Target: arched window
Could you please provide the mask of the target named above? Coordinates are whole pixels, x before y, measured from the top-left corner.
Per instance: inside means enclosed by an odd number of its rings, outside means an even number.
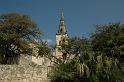
[[[62,43],[62,41],[59,41],[59,45],[63,44]]]

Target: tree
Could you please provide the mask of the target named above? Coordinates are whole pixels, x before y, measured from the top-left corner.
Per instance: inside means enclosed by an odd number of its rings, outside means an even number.
[[[70,60],[65,63],[64,62],[56,65],[55,66],[52,70],[49,75],[49,77],[51,80],[51,82],[80,82],[84,80],[81,80],[82,75],[84,74],[84,69],[88,74],[87,69],[87,67],[86,66],[82,64],[82,67],[80,62],[80,61],[76,59],[72,59]],[[81,68],[81,66],[83,70],[79,69]]]
[[[64,51],[65,55],[65,57],[69,57],[70,59],[70,56],[76,56],[73,58],[78,57],[82,54],[86,54],[84,53],[92,48],[90,48],[90,43],[88,39],[84,38],[74,37],[73,38],[67,39],[67,42],[69,43],[65,43],[65,41],[63,41],[61,47],[62,45],[62,50]],[[64,56],[63,55],[63,57],[64,57]]]
[[[38,55],[39,57],[43,57],[43,56],[50,59],[53,57],[51,57],[52,55],[52,49],[48,44],[45,40],[45,42],[41,41],[38,47],[39,51],[38,50]]]
[[[0,59],[1,57],[0,63],[3,64],[13,64],[18,63],[18,59],[21,53],[22,54],[28,54],[29,48],[29,41],[30,41],[34,38],[38,38],[41,33],[37,27],[36,23],[33,21],[32,20],[29,16],[16,13],[12,13],[8,14],[4,14],[0,15],[0,22],[1,20],[0,25]]]
[[[49,78],[50,76],[52,82],[66,82],[83,81],[79,78],[83,76],[81,75],[86,75],[86,77],[87,77],[89,73],[89,69],[86,64],[83,63],[83,65],[79,60],[79,54],[82,53],[82,49],[83,49],[87,50],[87,46],[88,42],[85,38],[81,38],[76,37],[69,39],[64,40],[66,39],[63,39],[62,41],[62,45],[61,43],[62,48],[61,46],[63,52],[62,61],[61,60],[60,58],[60,60],[61,62],[60,62],[56,64],[55,65],[49,75]]]
[[[113,24],[102,25],[98,25],[96,26],[97,28],[93,35],[91,37],[93,50],[95,51],[99,51],[105,54],[109,57],[117,58],[118,59],[123,61],[124,57],[124,24],[116,23],[111,23]]]
[[[120,71],[117,65],[119,64],[118,60],[110,57],[107,57],[104,53],[96,52],[93,51],[91,43],[88,39],[84,38],[79,38],[75,37],[77,38],[72,38],[68,39],[68,44],[62,44],[62,50],[64,50],[65,56],[63,59],[64,59],[64,61],[55,66],[50,74],[50,76],[53,82],[70,82],[68,81],[77,82],[108,82],[112,80],[113,81],[118,79],[121,80],[121,76]],[[71,55],[73,55],[73,57],[68,57]],[[118,73],[118,77],[116,76]]]

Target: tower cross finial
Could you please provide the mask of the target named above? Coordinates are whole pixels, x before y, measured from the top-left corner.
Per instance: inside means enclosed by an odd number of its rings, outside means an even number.
[[[60,21],[64,21],[64,16],[63,9],[61,9],[61,17]]]
[[[61,16],[64,17],[63,11],[63,7],[61,10]]]

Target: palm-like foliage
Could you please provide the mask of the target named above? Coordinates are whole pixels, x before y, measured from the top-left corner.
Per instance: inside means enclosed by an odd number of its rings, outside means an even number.
[[[57,64],[52,70],[49,75],[49,77],[50,77],[52,82],[73,82],[80,81],[82,76],[86,75],[86,77],[89,73],[89,70],[87,66],[83,64],[80,63],[79,60],[75,59],[71,59],[73,60],[70,60],[65,63]]]
[[[64,55],[66,56],[65,61],[64,61],[56,66],[50,74],[50,76],[53,82],[58,82],[56,81],[63,82],[70,82],[68,81],[77,82],[102,82],[113,81],[117,79],[120,79],[120,75],[118,75],[119,77],[116,76],[116,73],[120,74],[120,71],[118,67],[119,61],[116,59],[109,57],[108,58],[105,54],[98,52],[94,52],[92,49],[91,45],[88,40],[87,40],[83,38],[73,38],[68,40],[68,44],[64,44],[63,42],[62,49],[63,49],[65,53]],[[71,57],[67,57],[71,55],[74,55]]]

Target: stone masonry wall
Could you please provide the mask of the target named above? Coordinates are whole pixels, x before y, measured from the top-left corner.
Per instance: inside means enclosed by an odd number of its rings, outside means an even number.
[[[0,65],[0,82],[49,82],[47,78],[47,67],[46,66],[42,66],[34,65],[35,66],[31,65],[33,66],[29,65]]]
[[[29,60],[25,56],[21,56],[20,58],[19,65],[0,65],[0,82],[49,82],[47,77],[48,69],[49,65],[48,67],[47,63],[43,65],[38,65],[35,63]]]

